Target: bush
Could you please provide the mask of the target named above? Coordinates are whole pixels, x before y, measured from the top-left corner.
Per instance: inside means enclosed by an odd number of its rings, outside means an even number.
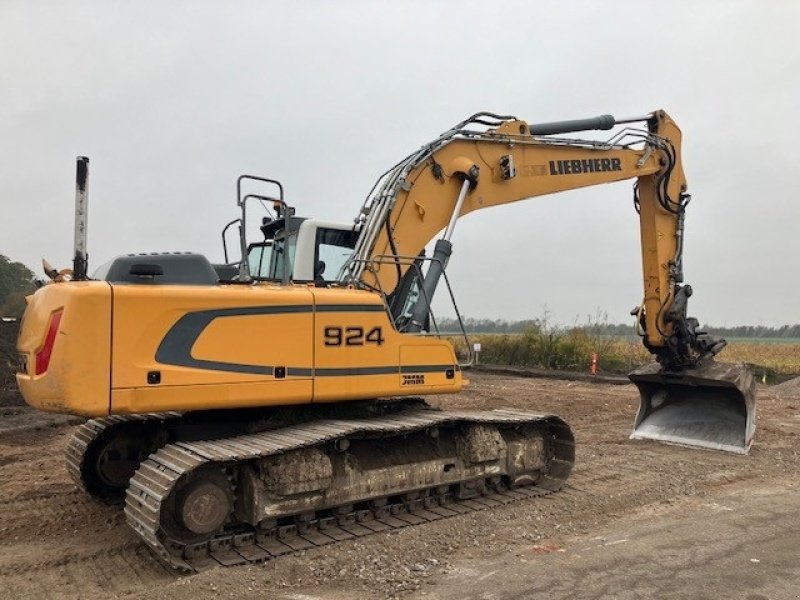
[[[550,326],[545,319],[535,321],[519,334],[483,334],[471,337],[471,341],[481,343],[480,361],[483,363],[559,370],[590,371],[593,353],[598,355],[598,370],[607,373],[625,373],[636,366],[651,361],[650,357],[638,338],[619,338],[597,333],[597,327],[591,324],[583,327],[566,328]],[[461,354],[465,350],[463,338],[452,338]]]

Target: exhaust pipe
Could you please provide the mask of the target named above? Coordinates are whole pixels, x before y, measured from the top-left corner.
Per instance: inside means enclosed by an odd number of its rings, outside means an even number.
[[[77,157],[76,174],[75,215],[73,280],[86,280],[88,267],[87,238],[88,216],[88,178],[89,158],[84,156]]]
[[[752,370],[749,365],[710,362],[704,365],[678,372],[665,371],[658,363],[651,363],[632,372],[629,377],[639,390],[641,398],[631,438],[655,440],[673,444],[718,450],[740,454],[748,454],[755,433],[756,411],[755,382]]]

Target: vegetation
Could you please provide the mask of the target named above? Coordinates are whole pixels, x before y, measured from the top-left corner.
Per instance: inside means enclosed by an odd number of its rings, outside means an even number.
[[[483,320],[466,320],[465,324],[471,344],[478,341],[481,345],[480,362],[488,364],[589,372],[593,355],[597,355],[598,373],[623,374],[653,359],[630,327],[610,325],[596,319],[585,325],[568,328],[553,326],[545,319],[518,322]],[[782,328],[740,327],[727,329],[715,328],[714,332],[729,339],[729,344],[720,356],[723,361],[752,363],[755,367],[757,377],[764,382],[776,382],[800,374],[800,339],[800,335],[789,335],[794,328],[787,326]],[[439,320],[440,331],[455,331],[459,329],[456,321]],[[465,350],[464,336],[449,335],[462,356]],[[492,323],[500,325],[500,333],[489,333]],[[744,338],[740,335],[748,331],[763,334]],[[762,335],[770,331],[772,336]],[[778,343],[764,343],[771,340]]]
[[[481,333],[469,336],[471,342],[479,342],[481,346],[480,361],[487,364],[519,366],[558,370],[589,371],[593,355],[597,355],[598,371],[608,373],[625,373],[640,364],[648,362],[650,356],[636,337],[621,338],[598,333],[592,324],[580,327],[566,328],[551,325],[546,319],[527,321],[527,327],[519,333]],[[464,338],[453,335],[450,339],[456,346],[459,352],[464,352]]]
[[[800,343],[800,323],[775,327],[746,325],[729,327],[709,325],[703,328],[711,333],[730,339],[796,340]],[[501,319],[471,318],[464,318],[464,329],[469,333],[521,333],[547,321],[549,317],[545,316],[544,319],[509,321]],[[589,317],[587,325],[577,326],[582,329],[589,329],[593,334],[620,337],[625,337],[634,335],[632,324],[620,324],[608,323],[607,316],[603,312],[593,317]],[[440,331],[453,333],[461,331],[457,319],[451,318],[436,319]]]
[[[756,341],[732,339],[720,356],[721,360],[733,362],[746,362],[758,366],[757,374],[761,380],[766,382],[784,380],[792,376],[800,375],[800,342],[772,344],[767,344]]]
[[[25,296],[31,293],[35,289],[34,280],[34,274],[22,263],[12,261],[4,255],[0,255],[0,317],[20,317],[25,309]]]
[[[10,322],[0,321],[0,406],[4,401],[4,392],[13,388],[15,383],[15,379],[14,374],[16,370],[16,352],[15,345],[18,328],[18,322]]]

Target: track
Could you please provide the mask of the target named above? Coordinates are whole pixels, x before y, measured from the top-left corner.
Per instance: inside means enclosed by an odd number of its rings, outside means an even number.
[[[92,449],[92,445],[116,427],[137,423],[142,424],[160,424],[170,420],[177,420],[182,414],[174,412],[123,416],[114,416],[97,419],[92,419],[80,425],[70,439],[65,453],[67,471],[73,480],[84,492],[100,499],[109,504],[121,504],[124,500],[124,492],[115,493],[95,477],[91,472],[87,462],[96,462],[97,458]],[[145,457],[138,457],[137,464]]]
[[[479,412],[418,409],[379,419],[339,420],[324,420],[257,434],[215,441],[171,444],[151,455],[137,471],[128,488],[125,511],[128,523],[166,564],[188,574],[221,564],[226,566],[262,561],[285,554],[352,538],[440,519],[557,491],[562,487],[574,465],[574,444],[571,431],[564,421],[552,415],[536,415],[525,411],[501,410]],[[271,529],[232,532],[198,544],[187,544],[170,538],[163,526],[163,508],[183,476],[210,463],[239,465],[244,462],[355,436],[401,436],[435,427],[474,424],[515,427],[533,423],[545,426],[549,440],[549,454],[544,474],[529,486],[508,490],[497,476],[471,490],[470,498],[460,497],[453,486],[441,486],[403,495],[398,501],[387,498],[358,505],[325,507],[325,511],[302,515],[289,524],[279,522]]]

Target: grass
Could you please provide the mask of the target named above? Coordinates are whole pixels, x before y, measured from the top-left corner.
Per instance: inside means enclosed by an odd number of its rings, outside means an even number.
[[[470,343],[481,343],[480,363],[489,364],[589,372],[593,354],[597,354],[599,373],[622,374],[653,360],[637,337],[616,337],[594,333],[591,327],[562,328],[550,326],[545,322],[540,322],[520,334],[478,334],[470,336]],[[733,339],[717,357],[722,362],[746,362],[754,365],[758,379],[765,382],[777,382],[800,374],[800,342],[765,343],[761,340]],[[462,356],[466,346],[463,337],[451,336],[451,340]]]
[[[773,372],[783,379],[800,374],[800,343],[765,343],[761,341],[731,340],[728,345],[719,356],[721,360],[733,362],[748,362]]]

